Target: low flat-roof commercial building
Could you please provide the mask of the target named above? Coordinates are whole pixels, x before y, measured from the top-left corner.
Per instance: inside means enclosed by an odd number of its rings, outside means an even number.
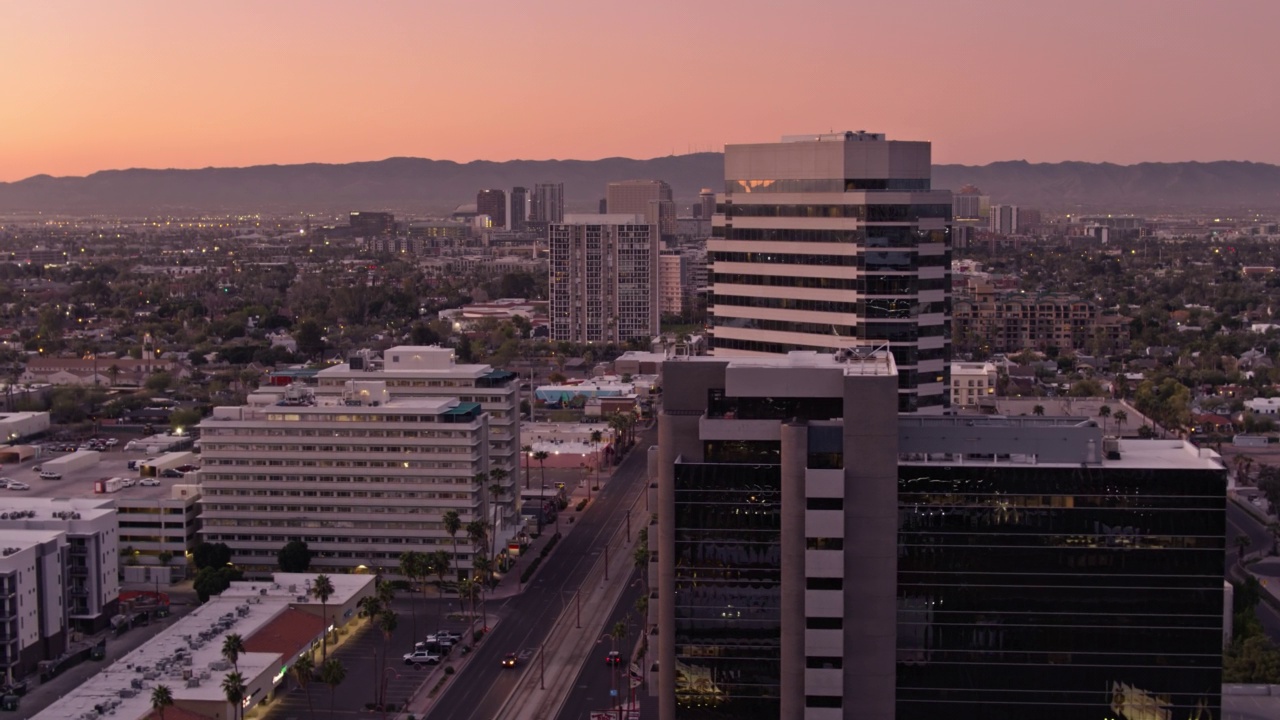
[[[477,479],[489,470],[489,414],[476,402],[449,397],[399,396],[383,381],[348,381],[343,396],[300,394],[296,387],[289,396],[259,405],[217,408],[200,424],[203,452],[200,538],[208,542],[225,542],[233,551],[233,562],[254,576],[272,572],[279,549],[292,539],[304,540],[313,554],[311,567],[327,571],[395,571],[400,555],[407,551],[453,551],[454,539],[444,530],[443,515],[450,509],[459,513],[462,523],[493,518],[488,479]],[[457,568],[470,568],[476,549],[464,536],[458,544]]]
[[[1116,441],[1088,419],[898,416],[896,366],[883,351],[865,355],[796,353],[776,358],[686,358],[665,363],[665,406],[659,419],[658,532],[651,539],[658,569],[649,622],[657,628],[658,701],[661,719],[734,717],[918,719],[1220,717],[1226,473],[1217,455],[1180,441]]]
[[[152,716],[151,691],[162,684],[170,689],[178,711],[209,720],[232,720],[239,717],[221,688],[222,679],[234,668],[220,654],[224,638],[233,633],[241,635],[246,649],[237,660],[238,671],[244,678],[246,689],[242,712],[245,717],[255,716],[255,708],[288,686],[290,666],[297,657],[317,650],[326,627],[342,626],[355,617],[360,599],[373,593],[373,575],[330,575],[335,592],[327,601],[327,618],[321,603],[309,594],[314,574],[276,573],[270,581],[239,581],[135,650],[107,667],[35,716],[39,720],[63,720],[87,717],[109,717],[119,720],[138,720]]]

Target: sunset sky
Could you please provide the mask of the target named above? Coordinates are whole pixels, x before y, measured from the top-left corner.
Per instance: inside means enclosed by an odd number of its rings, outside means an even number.
[[[425,0],[368,2],[119,2],[44,0],[0,3],[0,181],[128,167],[191,167],[372,160],[401,155],[451,160],[646,157],[721,149],[725,143],[772,141],[787,133],[864,129],[933,142],[935,162],[979,164],[1000,160],[1137,162],[1228,159],[1280,163],[1280,0],[885,0],[695,1]]]

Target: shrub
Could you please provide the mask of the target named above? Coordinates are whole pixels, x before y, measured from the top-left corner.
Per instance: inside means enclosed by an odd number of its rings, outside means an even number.
[[[521,575],[521,583],[527,583],[540,564],[543,558],[537,556]]]
[[[578,502],[577,507],[576,505],[576,510],[580,512],[587,506],[588,500],[584,498]]]
[[[486,632],[481,628],[474,630],[473,635],[473,644],[478,644]]]
[[[456,671],[454,667],[450,665],[447,665],[444,670],[445,675],[453,675]]]

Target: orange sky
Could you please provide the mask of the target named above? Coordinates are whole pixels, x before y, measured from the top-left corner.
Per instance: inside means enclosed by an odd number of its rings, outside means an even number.
[[[43,0],[0,4],[0,182],[38,174],[79,175],[110,168],[234,166],[272,163],[341,162],[411,155],[446,160],[647,157],[774,139],[783,134],[850,129],[886,132],[891,138],[932,140],[936,162],[983,163],[1007,159],[1133,162],[1228,159],[1280,163],[1280,41],[1280,0],[874,0],[781,0],[688,1],[428,0],[368,2],[119,2]]]

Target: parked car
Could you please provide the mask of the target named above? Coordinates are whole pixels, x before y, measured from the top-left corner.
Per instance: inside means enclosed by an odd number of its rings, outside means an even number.
[[[451,647],[457,643],[458,639],[447,634],[443,633],[438,633],[433,635],[429,635],[424,639],[428,643],[433,643],[438,644],[443,647]]]
[[[113,437],[106,439],[105,444],[109,447],[113,447],[118,446],[119,442],[118,438]]]
[[[518,660],[516,653],[508,653],[502,658],[501,663],[504,668],[512,668],[516,667]]]
[[[185,464],[187,465],[178,466],[176,469],[180,472],[187,473],[199,470],[199,466],[191,464]]]
[[[132,470],[137,470],[138,466],[138,460],[129,460],[127,463],[127,469]]]
[[[20,491],[30,490],[30,485],[24,482],[18,481],[12,481],[7,484],[6,488],[9,490]]]
[[[622,658],[619,651],[610,651],[606,657],[606,665],[622,665]]]
[[[57,472],[51,471],[47,471],[41,470],[38,475],[41,479],[50,480],[59,480],[62,478],[62,474]]]
[[[408,653],[403,656],[405,665],[416,665],[420,664],[433,665],[438,664],[441,660],[441,656],[425,650],[415,650],[414,652]]]
[[[160,476],[166,478],[180,478],[184,477],[184,473],[176,469],[171,468],[167,468],[160,473]]]
[[[455,643],[461,641],[462,635],[458,633],[441,630],[434,634],[440,638],[444,638],[452,641]]]
[[[140,479],[139,486],[149,487],[158,486],[162,484],[157,478],[151,477]]]
[[[0,477],[0,489],[7,488],[10,483],[15,481],[10,478],[6,478]]]
[[[121,486],[125,488],[131,487],[135,486],[138,482],[136,478],[122,478]]]

